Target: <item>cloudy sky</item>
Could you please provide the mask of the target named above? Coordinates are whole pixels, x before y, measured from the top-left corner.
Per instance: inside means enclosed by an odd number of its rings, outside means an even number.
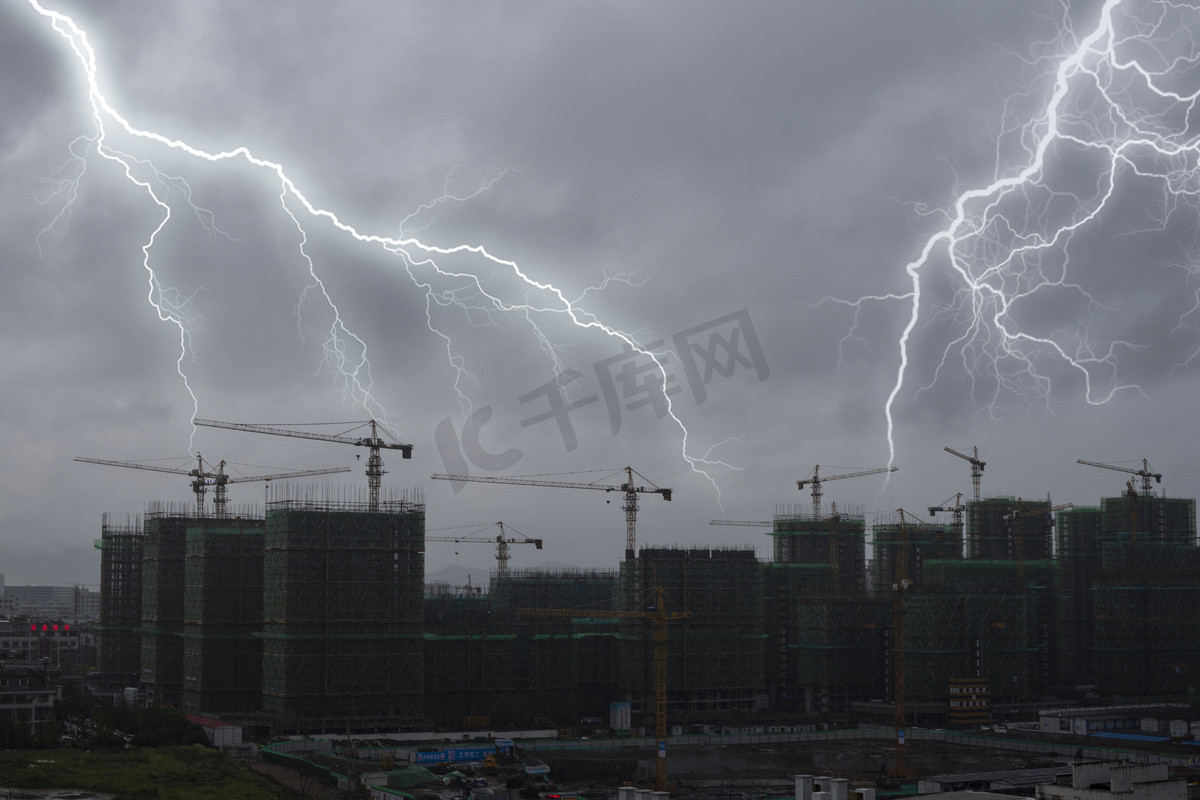
[[[825,483],[825,500],[866,512],[924,508],[970,490],[969,465],[942,450],[980,448],[984,493],[1090,504],[1124,489],[1124,474],[1075,465],[1076,458],[1138,466],[1146,457],[1171,495],[1194,496],[1200,479],[1193,450],[1200,322],[1197,306],[1197,124],[1184,105],[1151,89],[1185,95],[1200,89],[1195,47],[1200,15],[1176,16],[1145,0],[1113,10],[1119,46],[1105,33],[1059,86],[1055,74],[1102,22],[1101,2],[626,2],[253,4],[42,1],[45,10],[14,0],[0,8],[0,569],[10,582],[97,582],[101,513],[138,514],[148,501],[192,502],[186,477],[76,463],[75,455],[182,467],[195,452],[239,475],[345,466],[356,472],[316,480],[330,492],[365,484],[361,448],[192,427],[192,416],[269,425],[379,419],[416,450],[411,461],[387,452],[385,486],[423,491],[430,529],[499,521],[547,543],[541,554],[515,548],[512,565],[615,566],[625,546],[620,496],[600,492],[449,484],[430,474],[533,475],[547,480],[620,482],[626,464],[675,495],[642,498],[640,543],[769,546],[762,529],[709,526],[709,519],[768,520],[781,504],[808,503],[796,479],[899,465],[898,473]],[[428,567],[491,563],[489,546],[429,545]],[[263,503],[263,483],[231,487],[232,503]],[[921,278],[915,319],[911,273]]]

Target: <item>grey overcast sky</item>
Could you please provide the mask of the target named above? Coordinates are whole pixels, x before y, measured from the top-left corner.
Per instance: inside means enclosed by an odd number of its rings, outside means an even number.
[[[198,428],[191,418],[288,424],[379,418],[416,451],[409,462],[387,452],[385,486],[424,491],[429,529],[500,521],[547,542],[543,553],[515,549],[513,567],[550,562],[612,568],[625,548],[620,497],[600,492],[446,484],[430,474],[529,475],[586,483],[628,464],[675,498],[643,497],[637,535],[646,544],[770,546],[763,529],[708,526],[709,519],[768,520],[781,504],[809,503],[795,485],[818,464],[831,475],[897,464],[899,472],[826,483],[825,502],[863,511],[922,510],[970,488],[969,466],[941,449],[980,447],[984,493],[1088,504],[1123,491],[1126,475],[1074,464],[1075,458],[1153,466],[1172,496],[1197,493],[1194,420],[1200,347],[1197,122],[1184,97],[1200,90],[1200,13],[1143,0],[1096,2],[553,2],[86,2],[13,0],[0,6],[0,569],[10,582],[97,582],[101,513],[138,514],[149,500],[191,503],[186,477],[75,463],[75,455],[182,467],[195,452],[239,475],[348,465],[355,473],[314,480],[323,492],[366,484],[358,448]],[[429,544],[427,567],[491,563],[491,548]],[[263,483],[231,486],[231,503],[263,503]],[[665,377],[639,349],[659,354]]]

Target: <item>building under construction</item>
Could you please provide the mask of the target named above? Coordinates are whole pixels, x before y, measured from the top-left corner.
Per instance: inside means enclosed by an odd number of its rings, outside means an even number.
[[[793,710],[819,715],[841,715],[849,713],[854,702],[882,699],[889,685],[890,669],[890,624],[888,603],[871,597],[800,599],[796,604],[793,641],[789,646],[789,660],[795,664],[794,684],[796,693]]]
[[[970,560],[1029,560],[1051,558],[1053,517],[1049,500],[1033,501],[1010,497],[996,497],[968,503],[967,553]]]
[[[620,692],[631,705],[632,718],[651,726],[654,722],[656,683],[655,678],[656,612],[683,612],[691,615],[667,626],[666,662],[667,714],[672,720],[686,720],[747,711],[766,706],[763,660],[762,567],[752,548],[693,548],[641,547],[636,559],[622,561],[620,580]],[[663,589],[667,608],[656,608],[656,587]]]
[[[1056,513],[1056,559],[1059,565],[1059,593],[1056,601],[1057,633],[1054,650],[1061,690],[1068,691],[1076,686],[1089,686],[1095,684],[1094,621],[1094,587],[1100,569],[1101,508],[1097,506],[1077,506]]]
[[[112,690],[135,685],[141,674],[141,638],[143,549],[145,540],[141,515],[124,516],[105,513],[102,518],[102,536],[95,543],[101,554],[101,614],[97,630],[99,634],[99,667],[104,688]]]
[[[800,591],[822,596],[856,597],[866,594],[866,528],[863,514],[839,512],[836,507],[828,514],[818,518],[795,507],[783,506],[777,508],[770,534],[773,538],[773,563],[807,565],[804,569],[787,571],[791,574],[808,576],[800,579],[805,588]]]
[[[765,641],[765,682],[772,705],[782,710],[807,713],[838,713],[848,711],[851,701],[877,698],[882,687],[887,635],[879,616],[880,605],[867,597],[865,572],[866,526],[863,514],[832,511],[819,518],[796,506],[777,507],[772,527],[773,561],[764,566],[763,613]]]
[[[881,515],[872,527],[872,542],[873,556],[869,562],[869,588],[872,595],[887,599],[892,597],[898,562],[903,558],[906,577],[916,586],[925,584],[924,566],[929,561],[961,561],[963,541],[960,526],[944,524],[927,524],[911,519],[900,519],[900,514]]]
[[[868,530],[863,514],[780,507],[772,523],[773,559],[763,564],[746,548],[644,547],[613,570],[497,570],[488,589],[424,586],[424,506],[419,495],[396,495],[372,507],[356,495],[333,497],[284,489],[259,513],[200,515],[189,509],[151,506],[144,519],[105,516],[100,542],[102,575],[101,667],[110,689],[140,681],[148,700],[296,733],[392,731],[424,726],[554,724],[605,716],[611,702],[630,702],[634,725],[653,724],[657,691],[656,634],[665,626],[667,713],[673,723],[723,720],[765,710],[836,717],[885,708],[894,697],[893,673],[902,654],[909,719],[979,725],[997,705],[1012,708],[1091,689],[1116,700],[1175,699],[1200,683],[1200,564],[1194,501],[1132,493],[1071,510],[999,496],[966,506],[967,526],[922,523],[903,513],[879,515]]]
[[[401,730],[418,725],[423,720],[424,546],[424,503],[417,494],[399,496],[371,504],[352,499],[294,495],[279,491],[268,507],[263,552],[263,636],[262,683],[263,711],[271,715],[276,732],[312,732],[356,730]]]
[[[903,596],[903,631],[906,699],[917,707],[963,710],[963,693],[992,704],[1011,703],[1038,697],[1057,682],[1057,666],[1052,648],[1056,635],[1055,607],[1058,565],[1051,558],[1052,513],[1049,501],[1026,502],[1008,496],[967,503],[966,559],[958,555],[956,530],[948,535],[935,525],[904,525],[904,534],[909,540],[906,573],[911,583]],[[893,561],[900,528],[884,521],[876,525],[876,585],[881,593],[895,582]],[[977,722],[979,708],[961,719]]]
[[[587,716],[605,716],[616,689],[617,620],[587,616],[593,612],[607,613],[617,609],[617,571],[569,570],[506,570],[503,574],[493,573],[489,593],[432,587],[426,597],[425,671],[426,713],[433,722],[446,725],[479,724],[506,725],[541,719],[554,722]],[[551,611],[573,609],[568,615],[540,615],[525,613],[534,610]]]
[[[145,517],[142,574],[141,651],[141,683],[149,702],[177,706],[181,705],[183,682],[184,571],[187,526],[200,518],[192,507],[155,504],[148,509]]]
[[[263,556],[265,521],[261,516],[241,515],[197,519],[187,526],[184,577],[183,648],[183,709],[190,713],[254,712],[261,709],[262,676]]]
[[[1093,600],[1090,636],[1093,652],[1096,690],[1117,699],[1155,700],[1183,696],[1200,683],[1200,553],[1196,540],[1195,500],[1168,498],[1130,491],[1119,497],[1101,500],[1098,568],[1089,589]]]

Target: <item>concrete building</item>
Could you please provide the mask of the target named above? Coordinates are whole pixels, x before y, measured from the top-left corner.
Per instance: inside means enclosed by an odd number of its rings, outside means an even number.
[[[45,658],[51,666],[57,667],[89,662],[84,654],[94,650],[93,633],[67,623],[57,623],[34,621],[24,621],[14,622],[0,621],[0,659],[12,664],[41,664]]]
[[[16,725],[35,736],[43,723],[53,723],[55,706],[62,698],[61,672],[57,669],[46,665],[19,665],[0,662],[0,715],[8,715]]]
[[[1061,776],[1052,784],[1039,785],[1036,796],[1040,800],[1187,800],[1187,780],[1183,778],[1169,778],[1167,763],[1147,764],[1134,764],[1123,761],[1106,761],[1073,765],[1071,776]]]
[[[37,585],[21,586],[7,585],[4,589],[4,597],[15,604],[15,609],[10,613],[45,619],[76,621],[75,586],[41,586]]]

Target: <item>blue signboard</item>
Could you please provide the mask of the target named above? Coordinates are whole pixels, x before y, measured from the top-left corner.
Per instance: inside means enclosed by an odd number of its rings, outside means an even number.
[[[453,748],[432,752],[417,752],[415,760],[417,764],[442,762],[475,761],[481,760],[487,756],[495,753],[495,746],[487,747]]]
[[[415,760],[417,764],[427,763],[442,762],[447,760],[447,753],[444,751],[437,751],[435,752],[417,752]]]

